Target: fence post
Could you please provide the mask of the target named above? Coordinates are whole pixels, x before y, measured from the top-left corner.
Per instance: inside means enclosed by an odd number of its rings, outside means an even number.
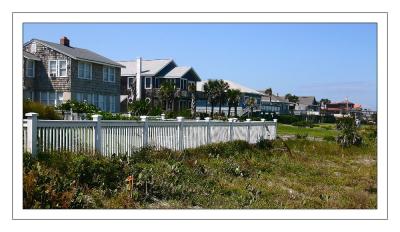
[[[34,156],[36,156],[37,152],[37,119],[38,115],[37,113],[29,112],[31,113],[26,113],[25,116],[27,116],[27,151],[32,153],[31,154]]]
[[[247,142],[250,143],[250,128],[251,130],[250,125],[251,119],[246,119],[246,122],[248,122],[247,129]]]
[[[100,115],[92,115],[92,120],[96,122],[96,125],[94,129],[93,140],[94,138],[95,151],[101,154],[102,140],[102,135],[101,124],[102,116]]]
[[[164,121],[165,119],[165,114],[163,114],[165,113],[161,114],[161,120]]]
[[[179,150],[183,150],[183,119],[185,118],[181,117],[177,117],[177,120],[179,124],[178,125],[178,145],[179,143],[178,148]]]
[[[228,118],[229,124],[229,140],[232,141],[233,141],[233,126],[234,118]]]
[[[205,117],[207,118],[204,118],[207,123],[207,135],[206,144],[207,144],[211,143],[211,139],[210,126],[210,117]]]
[[[148,123],[147,116],[140,116],[141,121],[145,122],[144,123],[143,130],[143,145],[144,147],[148,145]]]
[[[266,139],[266,129],[264,131],[265,126],[266,127],[265,120],[266,119],[262,118],[261,121],[263,125],[262,129],[263,127],[262,138],[265,139]]]
[[[277,135],[277,130],[278,124],[277,123],[278,119],[273,119],[273,120],[275,124],[274,130],[273,139],[276,139]]]

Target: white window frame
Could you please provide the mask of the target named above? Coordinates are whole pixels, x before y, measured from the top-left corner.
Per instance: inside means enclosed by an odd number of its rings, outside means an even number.
[[[145,77],[145,84],[144,82],[145,86],[145,89],[152,89],[152,77]],[[147,79],[150,79],[150,87],[147,87]]]
[[[37,49],[36,51],[37,47],[35,42],[33,42],[30,47],[30,53],[36,53]]]
[[[51,72],[51,67],[50,63],[53,62],[57,63],[56,64],[56,71],[54,72],[55,76],[53,77],[67,77],[68,75],[68,64],[67,60],[48,60],[48,75],[50,78],[52,73],[53,75],[53,72]],[[60,62],[65,62],[65,75],[63,76],[60,75]]]
[[[78,78],[81,79],[92,80],[93,72],[92,68],[92,64],[87,62],[78,62]],[[83,65],[83,76],[80,75],[80,66]],[[88,73],[89,71],[89,76],[86,75],[86,73]]]
[[[27,59],[26,62],[25,73],[26,77],[33,78],[35,77],[35,61],[33,60]],[[32,70],[32,75],[29,75],[29,71],[27,70]],[[31,62],[32,63],[32,67],[29,67],[29,63]]]
[[[103,81],[106,82],[110,82],[114,83],[116,79],[116,68],[114,67],[107,66],[103,66]],[[111,74],[112,72],[113,74],[112,76]],[[111,77],[113,76],[113,80]]]

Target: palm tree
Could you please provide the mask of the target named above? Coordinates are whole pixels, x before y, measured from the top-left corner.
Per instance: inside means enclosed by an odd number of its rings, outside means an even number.
[[[208,102],[210,102],[210,97],[211,93],[210,92],[210,88],[208,84],[208,82],[204,84],[203,89],[205,95],[207,99],[206,102],[206,114],[208,113],[207,110],[208,106]]]
[[[166,112],[168,109],[168,104],[171,103],[172,103],[172,110],[174,110],[174,102],[176,91],[175,85],[173,83],[169,82],[165,82],[161,85],[159,95],[160,93],[160,97],[164,102],[165,100],[165,106]]]
[[[221,112],[222,104],[225,104],[227,100],[226,96],[226,92],[229,88],[229,84],[223,80],[221,79],[216,81],[216,93],[219,104],[219,113],[221,116]]]
[[[228,89],[226,93],[228,104],[228,118],[230,117],[231,109],[231,107],[234,107],[235,109],[235,118],[237,115],[237,107],[240,100],[240,97],[241,93],[239,89]]]
[[[253,111],[254,107],[255,109],[256,103],[255,98],[251,97],[246,101],[246,105],[250,108],[250,117],[252,117]]]
[[[214,111],[214,107],[217,102],[218,98],[218,85],[216,80],[208,80],[207,84],[206,82],[207,88],[207,98],[211,105],[211,117],[213,117]]]
[[[194,84],[189,85],[189,89],[188,87],[190,94],[191,92],[191,114],[193,118],[195,117],[196,109],[196,85]]]
[[[272,89],[270,88],[267,89],[263,92],[270,97],[269,98],[269,99],[271,103]]]

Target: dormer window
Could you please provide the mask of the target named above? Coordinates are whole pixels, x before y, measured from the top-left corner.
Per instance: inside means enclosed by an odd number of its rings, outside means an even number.
[[[30,53],[36,53],[36,44],[37,43],[33,42],[30,47]]]

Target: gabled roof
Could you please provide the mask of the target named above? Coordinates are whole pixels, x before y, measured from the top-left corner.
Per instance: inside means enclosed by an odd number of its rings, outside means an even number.
[[[158,73],[165,67],[172,62],[175,62],[171,59],[158,59],[154,60],[142,60],[142,75],[145,76],[154,76]],[[125,66],[126,67],[121,69],[121,76],[136,76],[137,70],[136,71],[137,65],[136,60],[134,61],[118,61],[118,63]]]
[[[191,71],[193,72],[195,77],[197,81],[201,81],[201,80],[197,74],[192,67],[189,67],[183,66],[181,67],[176,67],[169,72],[163,77],[168,78],[180,78],[184,76],[186,74]]]
[[[112,66],[123,67],[123,65],[122,65],[96,53],[89,50],[75,47],[67,46],[60,44],[46,41],[37,39],[33,39],[26,44],[28,44],[35,41],[53,49],[70,57],[74,59],[79,60],[102,64],[110,65]]]
[[[36,56],[35,55],[25,51],[23,51],[23,57],[31,60],[35,60],[40,61],[40,58]]]
[[[271,102],[282,102],[289,103],[288,99],[284,98],[286,97],[277,96],[273,94],[271,96]],[[266,95],[262,97],[262,101],[270,101],[270,96]],[[262,91],[261,93],[263,93]]]
[[[304,105],[314,105],[315,97],[313,96],[299,96],[298,99],[298,103]]]
[[[243,93],[249,93],[257,95],[264,96],[265,94],[258,92],[258,91],[244,86],[229,80],[223,80],[229,84],[229,88],[232,89],[238,89]],[[208,82],[206,81],[199,81],[201,82],[197,82],[197,91],[204,91],[204,84]]]

